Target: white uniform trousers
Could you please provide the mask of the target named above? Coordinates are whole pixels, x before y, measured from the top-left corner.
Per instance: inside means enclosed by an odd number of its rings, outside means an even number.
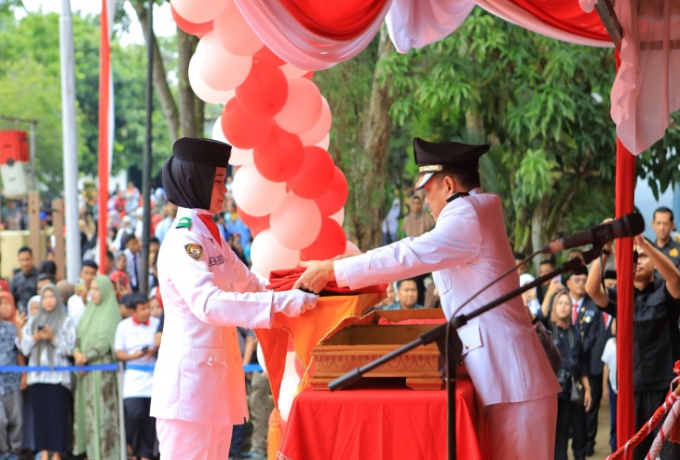
[[[228,460],[233,425],[216,425],[197,423],[173,419],[157,419],[157,431],[160,453],[162,460]]]
[[[546,397],[517,403],[500,403],[487,406],[482,409],[489,429],[489,433],[491,460],[503,460],[550,459],[554,458],[557,411],[557,395],[551,395]]]

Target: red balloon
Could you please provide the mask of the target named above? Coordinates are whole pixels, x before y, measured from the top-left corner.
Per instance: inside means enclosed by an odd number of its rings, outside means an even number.
[[[284,60],[280,58],[274,53],[265,45],[258,51],[253,55],[254,63],[260,62],[261,63],[275,66],[280,67],[286,64]]]
[[[213,29],[213,21],[202,23],[194,23],[188,21],[178,14],[172,4],[170,2],[171,12],[172,16],[177,25],[180,29],[186,33],[199,36],[202,36],[209,32]]]
[[[330,189],[335,172],[335,168],[331,157],[326,151],[316,146],[304,147],[304,161],[301,169],[292,179],[288,180],[288,186],[295,194],[303,198],[312,199],[319,198]]]
[[[236,97],[243,110],[254,116],[271,118],[275,115],[283,108],[288,96],[288,85],[287,80],[283,72],[277,67],[272,65],[261,63],[254,63],[246,80],[239,86],[235,90]]]
[[[301,77],[304,78],[308,78],[306,79],[312,80],[314,75],[314,71],[310,71],[308,72]]]
[[[240,208],[237,205],[238,215],[246,226],[251,230],[252,237],[254,238],[261,232],[269,228],[269,220],[270,214],[264,216],[258,217],[252,216],[246,213]]]
[[[254,149],[253,154],[254,163],[259,173],[266,179],[273,182],[282,182],[291,178],[297,174],[302,166],[304,158],[304,150],[299,136],[288,132],[275,125],[264,143]]]
[[[332,219],[324,217],[319,235],[313,243],[306,248],[301,250],[301,258],[304,260],[325,260],[330,259],[338,255],[343,254],[346,248],[346,237],[342,226]]]
[[[235,97],[227,102],[222,112],[221,118],[222,128],[224,134],[226,138],[232,145],[241,149],[251,149],[259,146],[266,140],[273,126],[271,118],[254,117],[243,110]]]
[[[346,178],[340,169],[336,166],[333,178],[329,190],[323,195],[315,200],[323,216],[330,216],[336,213],[342,209],[346,201],[348,194],[348,188]]]

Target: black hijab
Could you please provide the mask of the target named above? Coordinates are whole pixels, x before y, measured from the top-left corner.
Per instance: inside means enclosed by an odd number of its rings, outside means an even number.
[[[209,139],[189,138],[180,138],[173,144],[173,155],[165,161],[162,170],[162,183],[168,200],[181,207],[204,209],[208,210],[210,206],[214,178],[217,167],[227,167],[232,147],[225,143]]]

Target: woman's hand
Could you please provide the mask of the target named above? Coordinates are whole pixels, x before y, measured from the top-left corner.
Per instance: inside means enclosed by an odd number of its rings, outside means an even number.
[[[16,316],[15,321],[15,327],[16,327],[18,331],[22,329],[24,329],[23,328],[27,322],[27,313],[20,313]]]
[[[87,364],[87,359],[85,355],[78,351],[74,351],[73,355],[74,359],[76,365],[81,366]]]
[[[49,325],[45,325],[42,331],[41,331],[43,339],[49,341],[49,342],[53,342],[55,338],[55,336],[51,329]]]

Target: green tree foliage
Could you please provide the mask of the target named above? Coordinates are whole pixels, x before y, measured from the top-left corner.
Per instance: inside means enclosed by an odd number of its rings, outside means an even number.
[[[501,194],[506,208],[506,225],[515,248],[524,252],[542,244],[557,234],[598,222],[612,211],[615,139],[614,126],[609,116],[608,93],[615,74],[612,50],[571,45],[532,33],[476,9],[459,30],[442,41],[406,55],[395,55],[386,63],[393,77],[393,90],[398,96],[392,108],[395,121],[412,134],[436,141],[453,140],[490,142],[492,149],[482,162],[481,171],[484,188]]]
[[[19,21],[10,15],[0,16],[0,53],[3,57],[3,64],[0,68],[0,115],[38,120],[36,133],[37,171],[40,180],[53,194],[61,191],[62,159],[61,94],[59,48],[59,16],[55,14],[30,13]],[[141,44],[120,45],[118,38],[121,30],[116,28],[111,45],[111,64],[114,86],[115,122],[112,173],[124,168],[136,167],[141,169],[145,127],[146,61],[146,47]],[[99,18],[93,16],[83,17],[73,15],[73,26],[77,109],[79,170],[81,174],[97,175],[99,84]],[[153,147],[155,158],[153,174],[157,174],[170,144],[167,124],[156,100],[152,119],[154,126]],[[5,124],[0,124],[0,129],[17,129]]]

